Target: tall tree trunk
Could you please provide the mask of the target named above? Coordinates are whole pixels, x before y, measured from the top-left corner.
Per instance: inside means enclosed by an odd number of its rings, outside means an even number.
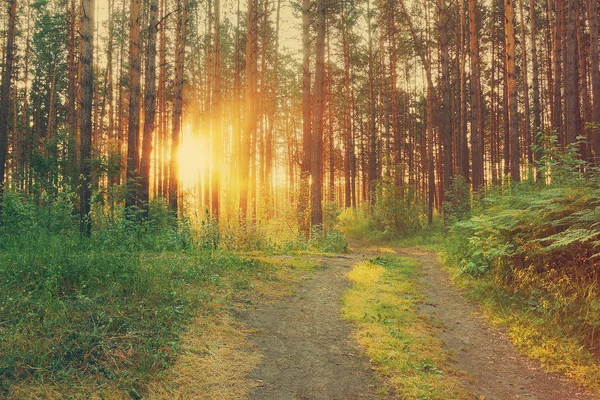
[[[555,16],[553,50],[554,76],[554,103],[552,127],[558,136],[559,145],[564,145],[563,119],[562,96],[561,92],[563,79],[562,75],[563,55],[562,51],[563,46],[562,43],[565,32],[564,27],[564,0],[556,0],[555,8]]]
[[[179,160],[180,138],[182,111],[183,77],[185,56],[185,48],[187,36],[187,22],[188,16],[189,0],[177,0],[179,15],[177,23],[177,34],[175,52],[175,81],[173,107],[170,164],[169,187],[169,206],[172,212],[178,215],[179,205]]]
[[[76,145],[77,141],[77,110],[79,109],[77,99],[78,88],[77,71],[77,42],[76,37],[78,28],[76,6],[76,0],[70,0],[68,7],[67,13],[69,21],[68,28],[67,54],[68,72],[68,100],[67,121],[69,138],[71,138],[69,146],[69,158],[76,164],[78,156],[78,150]],[[29,41],[27,45],[29,48]]]
[[[310,0],[302,0],[302,32],[303,54],[302,69],[303,73],[302,78],[303,127],[302,142],[303,155],[301,164],[300,179],[300,184],[298,196],[298,215],[300,229],[307,237],[309,233],[310,185],[311,163],[312,158],[311,153],[311,148],[312,144],[311,137],[311,94],[310,90],[311,86],[310,61],[310,26],[311,22],[310,7]]]
[[[528,64],[526,40],[526,29],[524,13],[524,0],[519,0],[520,33],[520,36],[522,49],[521,53],[522,57],[522,66],[521,64],[522,77],[524,110],[523,119],[523,134],[525,145],[525,152],[528,163],[528,167],[530,171],[533,165],[532,141],[531,134],[529,92],[529,83]]]
[[[218,223],[220,208],[220,175],[219,173],[222,154],[222,137],[221,86],[221,43],[220,32],[221,28],[220,15],[220,0],[214,0],[214,55],[213,104],[214,128],[212,137],[213,151],[211,155],[213,164],[211,181],[212,185],[212,216]]]
[[[537,27],[535,11],[535,0],[530,0],[529,3],[530,29],[530,34],[532,69],[533,110],[534,118],[534,141],[536,145],[535,161],[539,163],[543,155],[542,150],[542,142],[541,131],[542,127],[540,98],[539,67],[537,45],[536,35],[537,31]],[[541,181],[541,170],[536,168],[536,181]]]
[[[596,165],[600,164],[600,66],[599,43],[599,38],[598,15],[600,15],[600,11],[597,0],[587,0],[588,10],[588,21],[590,32],[590,62],[593,104],[593,121],[596,125],[594,129],[594,146]]]
[[[460,25],[458,30],[459,44],[457,51],[460,55],[459,60],[459,68],[460,94],[459,98],[460,122],[457,134],[458,138],[458,146],[457,150],[458,168],[460,174],[464,177],[466,182],[470,181],[468,140],[467,137],[467,110],[466,87],[466,56],[470,49],[470,42],[466,45],[466,23],[465,19],[466,9],[466,4],[468,0],[460,0],[460,7],[457,7],[460,15],[459,17]]]
[[[141,79],[140,66],[140,48],[141,0],[131,0],[130,7],[130,26],[129,49],[129,99],[128,134],[127,173],[127,186],[126,209],[130,210],[133,206],[139,206],[138,198],[139,170],[139,162],[140,110],[140,83]]]
[[[471,111],[471,141],[472,163],[472,183],[474,191],[478,191],[483,187],[484,181],[484,156],[482,151],[483,131],[479,129],[482,125],[481,120],[483,119],[482,112],[481,71],[479,52],[479,36],[476,12],[476,0],[469,0],[469,45],[471,74],[470,85]]]
[[[376,198],[376,189],[375,185],[377,177],[377,150],[376,113],[375,82],[373,39],[373,29],[371,21],[371,17],[370,0],[367,0],[367,20],[368,42],[368,78],[369,96],[368,117],[368,127],[367,131],[368,139],[368,185],[367,189],[368,197],[368,201],[371,207],[374,206]],[[315,97],[319,94],[315,92]],[[401,172],[397,171],[398,175]]]
[[[149,201],[151,156],[152,157],[153,134],[155,127],[156,99],[156,39],[158,28],[158,0],[150,0],[149,8],[149,21],[147,35],[145,66],[144,108],[144,123],[142,145],[142,154],[140,166],[141,178],[141,182],[139,196],[140,204],[144,212],[144,216],[148,219],[149,213],[148,205]]]
[[[81,125],[80,174],[81,178],[80,199],[80,232],[86,236],[91,236],[91,222],[90,218],[91,202],[91,185],[92,181],[91,160],[92,130],[92,108],[93,86],[93,48],[94,42],[93,27],[95,4],[95,0],[82,0],[81,29],[82,50],[81,57],[82,72],[81,87],[82,91],[81,98]]]
[[[579,80],[580,84],[579,98],[582,104],[583,121],[579,120],[580,129],[584,129],[581,134],[585,135],[585,140],[581,145],[581,157],[592,165],[594,162],[592,151],[593,145],[593,128],[587,123],[593,121],[592,101],[589,90],[588,78],[589,44],[586,40],[585,27],[585,8],[581,8],[581,14],[576,16],[578,52]]]
[[[344,66],[344,118],[343,122],[344,126],[344,150],[345,154],[344,159],[344,204],[347,209],[352,206],[351,197],[351,165],[352,143],[352,108],[351,97],[350,48],[348,34],[349,29],[348,24],[343,24],[342,29],[342,39]],[[347,13],[347,3],[342,1],[342,17],[345,21]]]
[[[317,0],[317,12],[316,29],[317,33],[316,44],[316,59],[315,80],[313,129],[311,139],[311,176],[312,180],[311,189],[311,223],[314,228],[321,229],[323,221],[322,206],[322,147],[324,120],[324,96],[325,74],[325,48],[326,0]]]
[[[8,26],[5,53],[5,63],[0,86],[0,209],[1,211],[5,182],[5,176],[6,162],[8,150],[8,126],[11,85],[12,76],[13,72],[15,31],[17,8],[17,0],[10,0],[8,11]]]
[[[273,68],[273,72],[269,105],[268,118],[269,123],[266,140],[266,158],[267,194],[267,205],[268,209],[267,214],[270,218],[273,214],[274,203],[273,184],[273,168],[275,152],[274,130],[277,113],[277,97],[279,82],[279,38],[280,26],[281,0],[277,0],[275,34],[275,42]]]
[[[453,135],[452,128],[451,103],[452,95],[451,91],[450,74],[449,39],[449,18],[446,0],[438,0],[438,5],[440,14],[439,33],[440,60],[441,68],[441,87],[440,120],[440,128],[442,140],[443,178],[444,197],[450,189],[453,178],[453,168],[452,164],[453,156],[453,150],[452,141]]]
[[[250,182],[250,162],[252,138],[255,137],[257,130],[257,66],[258,50],[257,37],[258,7],[257,0],[248,0],[248,17],[246,47],[246,82],[245,105],[245,116],[244,129],[241,144],[241,165],[240,169],[242,172],[240,186],[240,222],[244,227],[247,223],[247,217]]]
[[[167,198],[168,185],[166,161],[167,139],[167,131],[168,123],[166,97],[166,21],[164,21],[166,10],[166,0],[161,0],[160,9],[160,18],[162,25],[160,29],[159,50],[159,65],[158,88],[158,106],[159,124],[158,126],[159,144],[158,148],[159,152],[158,163],[157,192],[159,196],[165,199]]]
[[[505,36],[505,64],[507,80],[508,111],[510,139],[510,170],[511,180],[517,183],[520,179],[520,154],[518,112],[517,99],[516,65],[515,60],[516,52],[515,47],[514,6],[513,0],[504,0]]]
[[[564,95],[565,109],[565,141],[567,145],[575,143],[577,136],[583,133],[581,129],[581,120],[579,94],[578,63],[577,22],[578,0],[567,0],[566,4],[567,8],[566,13],[566,37],[565,46],[566,50],[565,67],[565,91]]]

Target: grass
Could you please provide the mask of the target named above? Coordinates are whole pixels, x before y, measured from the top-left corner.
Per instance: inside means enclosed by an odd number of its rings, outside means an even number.
[[[354,286],[343,297],[343,310],[344,318],[354,323],[358,328],[356,335],[358,341],[367,351],[371,360],[382,375],[386,377],[392,390],[404,399],[469,399],[473,397],[461,386],[459,379],[449,365],[449,356],[442,346],[442,342],[438,337],[439,327],[418,312],[418,306],[423,300],[423,295],[415,281],[421,270],[420,262],[416,259],[385,256],[357,264],[348,275]]]
[[[66,392],[76,397],[95,393],[106,398],[118,398],[145,394],[147,384],[174,364],[183,351],[181,339],[199,317],[213,321],[213,325],[223,325],[223,310],[249,293],[274,288],[282,281],[311,268],[310,262],[288,260],[276,263],[221,252],[188,250],[155,252],[133,251],[94,239],[84,239],[39,230],[35,236],[26,234],[21,240],[13,235],[4,237],[0,259],[0,398],[62,398]]]

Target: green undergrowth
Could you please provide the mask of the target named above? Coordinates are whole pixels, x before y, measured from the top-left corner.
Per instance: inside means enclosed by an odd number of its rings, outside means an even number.
[[[453,271],[457,281],[470,296],[482,302],[491,318],[499,324],[506,326],[515,344],[527,354],[540,360],[549,370],[562,372],[583,384],[600,391],[600,228],[600,192],[596,176],[587,177],[572,171],[569,179],[558,180],[552,185],[541,187],[525,183],[506,192],[490,192],[474,207],[471,218],[456,222],[452,227],[445,249],[446,265]]]
[[[385,244],[400,247],[417,247],[435,250],[439,250],[444,241],[443,219],[436,214],[432,224],[428,225],[426,209],[420,203],[415,203],[416,210],[408,211],[407,208],[412,206],[406,204],[392,208],[388,203],[375,205],[375,210],[371,211],[367,206],[361,206],[357,208],[346,208],[339,217],[337,228],[348,237],[371,243]],[[388,218],[398,222],[394,223],[386,222]]]
[[[141,387],[148,377],[165,369],[171,362],[178,349],[178,339],[195,312],[210,313],[227,302],[230,294],[251,288],[254,280],[270,279],[269,267],[262,263],[224,254],[194,251],[134,254],[75,248],[60,242],[37,253],[13,253],[2,261],[0,291],[1,336],[0,347],[0,393],[7,395],[12,384],[19,381],[44,382],[50,381],[60,385],[73,381],[97,384],[107,381],[115,381],[125,389],[130,387],[142,392]]]
[[[449,365],[449,357],[438,336],[442,328],[418,312],[419,304],[425,300],[415,280],[421,272],[421,266],[418,260],[410,258],[379,257],[369,261],[358,263],[348,275],[354,286],[343,297],[343,314],[346,319],[353,322],[358,328],[356,335],[358,341],[366,350],[377,369],[387,379],[392,390],[403,399],[467,399],[472,398],[462,386],[458,377]]]
[[[140,222],[122,218],[97,215],[92,238],[79,236],[77,220],[68,199],[56,199],[41,206],[14,193],[6,192],[0,224],[0,398],[85,398],[100,393],[109,393],[107,399],[143,395],[145,384],[172,365],[180,350],[180,338],[197,314],[213,315],[229,307],[241,298],[251,298],[250,294],[272,286],[299,273],[310,270],[314,265],[305,261],[283,260],[275,262],[246,255],[203,249],[197,246],[185,222],[174,220],[162,205],[153,205],[151,220]]]

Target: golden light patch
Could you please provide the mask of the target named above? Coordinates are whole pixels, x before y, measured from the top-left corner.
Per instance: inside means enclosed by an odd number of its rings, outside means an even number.
[[[194,398],[211,399],[233,399],[246,398],[250,389],[258,384],[245,378],[262,359],[254,344],[250,343],[245,337],[248,332],[244,327],[227,316],[222,317],[200,317],[196,318],[188,331],[183,337],[181,343],[182,351],[175,365],[163,376],[148,385],[147,398],[158,399],[190,399]]]

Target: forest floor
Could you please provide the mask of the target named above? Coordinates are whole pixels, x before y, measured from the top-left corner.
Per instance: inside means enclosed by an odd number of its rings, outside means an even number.
[[[353,399],[402,398],[386,389],[385,378],[377,377],[364,352],[354,341],[352,324],[342,320],[340,297],[351,285],[345,276],[357,262],[363,261],[382,254],[376,249],[355,242],[351,254],[321,258],[322,269],[304,277],[292,295],[273,302],[258,303],[241,311],[234,312],[234,316],[250,328],[248,337],[263,358],[247,377],[254,383],[248,395],[249,399]],[[503,331],[486,321],[477,307],[465,299],[450,281],[448,274],[440,268],[435,253],[413,248],[395,249],[401,257],[417,258],[423,266],[420,282],[427,300],[419,306],[419,313],[440,325],[441,338],[464,385],[475,399],[597,399],[594,395],[559,375],[544,372],[539,364],[518,353]]]
[[[182,355],[170,371],[151,384],[144,398],[157,399],[244,399],[277,400],[432,399],[457,400],[469,399],[502,400],[522,399],[552,400],[599,399],[595,395],[560,375],[544,372],[539,363],[531,360],[517,351],[503,330],[490,324],[476,305],[467,300],[452,283],[449,275],[439,264],[436,253],[416,248],[383,248],[352,241],[350,253],[341,255],[300,255],[300,261],[311,267],[302,267],[297,256],[256,256],[268,262],[288,265],[286,275],[265,284],[258,283],[254,289],[231,299],[221,313],[208,319],[200,317],[182,339]],[[433,349],[447,354],[448,365],[439,366],[443,370],[438,379],[457,379],[470,395],[454,399],[447,396],[403,396],[392,389],[390,378],[380,374],[380,366],[373,364],[357,340],[359,328],[344,319],[342,298],[352,286],[347,274],[358,264],[391,254],[398,257],[417,259],[421,265],[415,285],[423,294],[415,307],[416,317],[426,322],[428,333],[440,337],[443,348]],[[405,351],[400,344],[394,351]]]

